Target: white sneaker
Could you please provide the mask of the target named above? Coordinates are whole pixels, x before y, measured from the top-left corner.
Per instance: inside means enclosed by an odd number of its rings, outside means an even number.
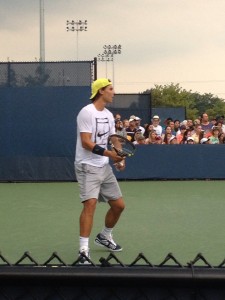
[[[90,253],[89,248],[83,247],[85,248],[81,248],[79,251],[79,264],[90,264],[92,263],[88,260],[92,259],[90,257]]]

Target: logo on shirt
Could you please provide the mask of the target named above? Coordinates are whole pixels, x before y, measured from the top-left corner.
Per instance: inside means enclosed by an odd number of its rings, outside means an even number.
[[[97,135],[99,137],[101,137],[107,134],[109,131],[103,133],[99,133],[99,131]]]
[[[105,148],[107,144],[108,135],[110,131],[109,121],[110,120],[106,117],[99,118],[99,117],[95,119],[96,121],[95,138],[95,144],[96,142],[99,146],[100,145]]]

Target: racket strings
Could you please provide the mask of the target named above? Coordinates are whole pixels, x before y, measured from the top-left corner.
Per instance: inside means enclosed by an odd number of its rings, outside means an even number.
[[[109,140],[109,144],[111,148],[116,150],[117,153],[121,156],[132,156],[134,154],[135,150],[135,146],[129,141],[125,139],[118,137],[117,136],[116,143],[114,143],[115,141],[115,135],[114,138],[114,142],[111,140]],[[119,143],[119,148],[118,146]],[[116,144],[116,146],[114,145]]]
[[[122,150],[121,151],[126,154],[130,156],[131,155],[133,155],[134,151],[134,147],[133,147],[129,144],[126,144],[122,145]]]

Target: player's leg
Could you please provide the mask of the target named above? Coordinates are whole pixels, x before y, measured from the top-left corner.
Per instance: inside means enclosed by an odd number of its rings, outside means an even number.
[[[80,215],[80,236],[82,237],[86,237],[86,238],[90,236],[93,224],[93,220],[96,207],[97,200],[95,199],[90,199],[83,202],[83,207],[82,211]]]
[[[100,193],[100,200],[108,203],[110,207],[105,217],[105,226],[101,232],[97,236],[95,240],[96,244],[107,248],[112,251],[121,251],[122,247],[113,241],[112,235],[112,231],[119,219],[125,207],[124,200],[123,200],[121,191],[117,181],[114,175],[110,166],[106,166],[104,182],[101,186]]]
[[[90,259],[89,242],[89,236],[90,236],[93,224],[93,220],[97,202],[100,186],[99,180],[97,175],[98,173],[98,169],[88,165],[82,164],[75,167],[77,179],[80,189],[80,195],[81,201],[83,205],[83,208],[80,215],[80,226],[79,249],[79,254],[83,253]],[[84,259],[80,259],[81,263],[88,263],[84,256]]]
[[[125,207],[125,205],[124,201],[122,197],[118,198],[120,199],[114,200],[109,200],[108,202],[110,206],[110,208],[107,213],[105,219],[105,226],[108,228],[112,228],[115,226],[119,219],[121,214],[123,211]]]
[[[95,212],[97,200],[97,199],[92,198],[94,199],[90,199],[83,202],[83,207],[82,211],[80,215],[80,229],[79,248],[79,254],[82,256],[81,253],[83,254],[90,259],[89,242],[89,236],[90,236],[93,225],[94,214]],[[85,258],[85,257],[81,257],[80,262],[81,263],[88,263],[88,262]]]

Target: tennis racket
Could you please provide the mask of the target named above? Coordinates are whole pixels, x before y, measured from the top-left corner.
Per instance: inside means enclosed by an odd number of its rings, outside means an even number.
[[[134,144],[124,137],[116,134],[112,134],[114,135],[110,135],[108,139],[108,148],[115,151],[117,154],[118,155],[125,158],[125,157],[129,157],[134,155],[136,149],[134,145]]]

